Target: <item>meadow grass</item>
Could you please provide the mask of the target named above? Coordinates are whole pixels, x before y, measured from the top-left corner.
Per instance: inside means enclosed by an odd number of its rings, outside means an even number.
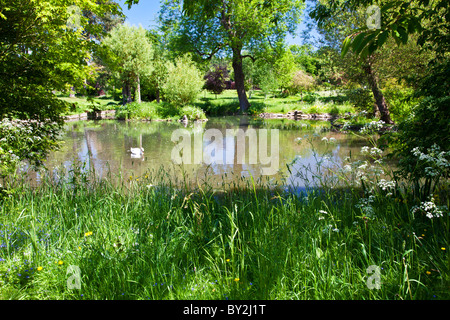
[[[249,100],[251,105],[249,112],[253,114],[257,114],[265,112],[270,113],[285,113],[296,110],[301,111],[306,114],[317,113],[326,113],[342,115],[348,112],[352,113],[355,111],[353,107],[341,93],[330,91],[299,94],[289,96],[271,95],[267,96],[261,91],[256,90],[251,93]],[[239,102],[235,90],[225,90],[221,95],[215,95],[204,91],[199,97],[195,105],[203,109],[209,115],[239,114]]]
[[[448,215],[434,220],[411,212],[411,204],[415,201],[406,190],[397,189],[391,197],[380,189],[368,195],[361,188],[347,187],[313,190],[299,194],[268,184],[267,180],[241,179],[243,184],[214,184],[206,180],[197,184],[188,182],[183,176],[175,178],[162,168],[139,177],[126,178],[110,173],[107,178],[100,180],[91,173],[78,170],[45,176],[38,185],[31,184],[26,177],[17,176],[8,187],[13,193],[3,196],[0,203],[0,299],[266,299],[449,299]],[[69,289],[67,266],[78,266],[81,272],[81,289]],[[380,289],[369,287],[378,274],[366,271],[371,265],[379,268]],[[360,199],[368,199],[364,207]]]
[[[93,97],[90,98],[81,96],[72,98],[67,96],[60,95],[58,98],[68,103],[69,103],[69,110],[63,115],[70,115],[82,113],[91,111],[94,107],[99,110],[116,110],[117,106],[121,104],[120,102],[116,101],[110,96]]]

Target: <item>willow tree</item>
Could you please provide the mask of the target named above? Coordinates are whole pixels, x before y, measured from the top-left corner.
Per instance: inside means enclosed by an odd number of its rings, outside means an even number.
[[[104,61],[107,66],[122,82],[123,103],[124,105],[132,101],[132,93],[131,88],[136,84],[136,99],[139,104],[141,102],[140,85],[142,77],[149,76],[153,70],[153,66],[152,62],[153,56],[153,48],[151,43],[146,34],[146,30],[141,27],[137,27],[126,25],[119,25],[113,29],[103,41],[103,44],[107,50],[104,53]]]
[[[167,16],[162,16],[161,21],[166,29],[171,28],[177,32],[179,37],[185,45],[189,46],[191,50],[205,59],[209,59],[216,54],[229,54],[232,58],[232,64],[237,92],[241,111],[245,112],[250,106],[245,89],[245,75],[243,71],[243,59],[248,58],[254,60],[258,58],[258,53],[269,47],[275,47],[281,44],[288,33],[293,35],[300,20],[300,16],[304,6],[303,1],[298,0],[175,0],[166,0],[161,7]],[[127,4],[131,5],[139,2],[139,0],[126,0]]]

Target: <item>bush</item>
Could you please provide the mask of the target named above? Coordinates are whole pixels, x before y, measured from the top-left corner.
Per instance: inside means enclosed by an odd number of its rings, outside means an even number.
[[[189,54],[176,59],[175,64],[169,64],[167,78],[162,88],[164,95],[166,101],[177,106],[184,106],[193,103],[196,99],[198,95],[202,90],[204,83],[203,77],[199,69],[194,64]]]
[[[215,94],[220,94],[226,89],[226,85],[225,80],[230,77],[229,76],[228,71],[226,66],[223,66],[215,65],[213,70],[208,71],[204,78],[206,81],[203,88]]]
[[[411,108],[419,102],[419,99],[414,97],[414,89],[410,88],[401,85],[389,83],[383,90],[383,94],[389,106],[389,109],[392,119],[397,122],[405,119],[411,112]]]
[[[186,107],[182,107],[179,112],[180,116],[184,116],[185,115],[187,116],[189,120],[196,120],[207,119],[203,110],[197,107],[191,106],[184,106]]]
[[[373,115],[374,111],[374,107],[375,103],[371,90],[364,88],[355,88],[357,89],[352,89],[348,91],[346,95],[348,99],[348,101],[352,104],[356,111],[360,112],[363,111]]]
[[[125,105],[120,105],[116,110],[116,118],[120,120],[131,119],[153,119],[157,117],[157,111],[155,105],[152,103],[142,103],[132,102],[134,103],[129,103]]]
[[[450,167],[444,166],[436,176],[430,168],[435,167],[435,164],[442,165],[443,161],[438,161],[434,164],[429,161],[422,161],[428,157],[420,156],[421,153],[426,154],[432,158],[440,158],[450,160],[450,141],[448,138],[450,135],[450,115],[447,108],[450,104],[450,96],[444,97],[428,97],[412,108],[410,115],[398,124],[398,133],[387,138],[394,150],[393,155],[399,159],[399,168],[398,173],[402,176],[407,177],[415,182],[416,192],[418,192],[419,180],[425,179],[425,189],[419,192],[423,195],[429,195],[432,190],[431,181],[435,184],[441,179],[444,181],[449,178]]]
[[[61,126],[55,122],[42,122],[34,120],[22,120],[5,118],[0,121],[0,177],[4,177],[9,174],[14,172],[22,161],[27,160],[30,164],[38,166],[44,161],[49,151],[57,149],[58,145],[58,137]]]
[[[294,74],[291,87],[289,88],[291,93],[294,94],[301,93],[308,90],[312,89],[315,83],[315,79],[311,76],[301,70],[299,70]]]

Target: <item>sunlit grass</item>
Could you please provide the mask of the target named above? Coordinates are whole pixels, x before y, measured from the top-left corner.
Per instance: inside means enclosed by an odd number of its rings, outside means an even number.
[[[370,198],[370,213],[361,204],[361,198],[368,197],[360,187],[317,190],[301,195],[290,193],[261,181],[246,180],[243,186],[235,188],[222,184],[220,188],[214,187],[206,181],[197,185],[184,185],[182,177],[174,179],[163,170],[149,172],[142,176],[125,178],[111,174],[103,180],[95,179],[89,172],[61,173],[57,182],[47,175],[39,186],[34,187],[18,177],[13,183],[14,194],[2,197],[0,211],[0,299],[448,299],[448,216],[432,220],[420,215],[412,216],[410,208],[414,200],[406,190],[399,190],[390,197],[380,190]],[[78,266],[81,271],[81,289],[68,289],[68,266]],[[367,284],[371,275],[366,269],[372,265],[380,267],[381,289],[370,289]]]

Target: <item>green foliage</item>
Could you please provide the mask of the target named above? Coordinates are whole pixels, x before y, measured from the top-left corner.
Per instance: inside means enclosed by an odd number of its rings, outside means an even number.
[[[206,119],[206,116],[204,112],[201,108],[193,106],[183,106],[179,111],[179,115],[182,116],[186,115],[189,120],[193,121],[197,120],[201,120]]]
[[[450,104],[450,96],[443,97],[426,97],[418,104],[413,107],[410,114],[406,119],[399,123],[399,132],[390,140],[395,150],[394,154],[399,158],[400,172],[402,175],[410,177],[416,181],[427,176],[426,165],[419,165],[418,158],[413,155],[413,150],[418,147],[421,152],[426,152],[431,146],[436,145],[441,151],[446,152],[450,150],[450,141],[448,138],[450,135],[450,115],[447,108]],[[446,174],[440,175],[445,181],[449,173],[447,168]]]
[[[153,119],[157,117],[157,113],[156,106],[152,103],[141,103],[134,102],[118,106],[116,110],[116,119],[122,120],[131,119],[145,119],[149,120]]]
[[[160,103],[152,102],[144,102],[140,103],[134,102],[119,106],[116,110],[116,119],[123,120],[151,120],[172,119],[177,120],[185,115],[192,121],[206,119],[205,113],[201,108],[194,106],[189,106],[179,107],[169,103],[164,102]]]
[[[45,153],[55,147],[57,138],[56,129],[62,122],[61,114],[67,110],[68,105],[53,94],[53,90],[63,91],[72,86],[83,88],[85,79],[96,72],[87,62],[91,57],[96,45],[89,35],[102,35],[103,27],[82,15],[83,11],[101,17],[107,14],[118,14],[119,9],[116,3],[107,3],[100,5],[98,1],[86,0],[69,1],[33,0],[2,1],[0,19],[0,93],[0,119],[6,119],[2,123],[2,138],[7,139],[2,142],[2,158],[1,173],[13,171],[17,161],[28,160],[36,164],[40,163],[44,158]],[[18,124],[19,128],[11,128],[11,123]],[[12,159],[8,154],[15,155]]]
[[[397,122],[401,121],[408,117],[411,112],[412,107],[417,104],[418,104],[421,99],[415,96],[415,90],[401,85],[389,84],[383,88],[383,93],[389,104],[389,108],[391,113],[392,119]]]
[[[140,79],[146,77],[150,77],[154,67],[152,62],[153,58],[153,47],[147,36],[146,30],[141,27],[137,27],[126,25],[117,25],[108,35],[103,41],[104,50],[102,54],[104,62],[117,79],[123,82],[123,92],[127,99],[124,98],[124,102],[129,101],[131,96],[131,86],[136,84],[140,85]],[[138,101],[140,98],[140,91],[138,91]]]
[[[86,78],[94,71],[86,62],[91,56],[91,52],[97,44],[84,36],[87,34],[101,33],[97,24],[89,24],[87,19],[74,13],[70,9],[72,5],[76,5],[80,12],[85,10],[101,16],[108,12],[117,12],[117,6],[109,4],[102,6],[90,0],[80,0],[73,3],[69,1],[63,1],[56,3],[52,1],[19,0],[9,2],[2,7],[1,28],[0,73],[0,118],[12,113],[23,119],[29,118],[42,120],[47,119],[58,121],[58,116],[65,108],[50,91],[55,90],[63,90],[67,88],[67,84],[82,87]],[[77,22],[77,28],[71,27],[71,20]]]
[[[184,106],[193,103],[202,90],[204,83],[203,76],[199,69],[197,68],[189,55],[185,55],[176,59],[174,64],[170,63],[167,67],[168,73],[167,78],[162,87],[164,95],[166,101],[177,106]]]
[[[308,91],[312,89],[316,83],[314,78],[302,70],[298,70],[294,75],[292,81],[291,87],[290,87],[292,94],[303,93],[304,91]]]
[[[351,89],[346,92],[346,96],[348,100],[358,112],[363,111],[373,115],[374,110],[374,106],[375,102],[372,93],[370,89],[359,87],[360,88]]]
[[[217,54],[232,54],[234,75],[241,111],[246,111],[249,106],[246,90],[245,75],[243,71],[243,59],[249,57],[254,59],[263,55],[266,48],[270,46],[279,48],[283,42],[283,39],[288,32],[292,34],[297,26],[303,6],[303,1],[268,1],[263,3],[259,1],[228,1],[225,5],[220,1],[216,0],[210,1],[192,1],[166,0],[163,5],[162,12],[160,19],[163,24],[162,28],[177,45],[174,45],[182,52],[195,52],[199,58],[208,59]]]
[[[56,122],[39,122],[35,120],[22,120],[5,118],[0,121],[0,177],[4,177],[9,174],[14,173],[22,161],[26,160],[33,165],[41,165],[46,158],[48,151],[57,149],[59,144],[57,141],[59,133],[60,127]]]

